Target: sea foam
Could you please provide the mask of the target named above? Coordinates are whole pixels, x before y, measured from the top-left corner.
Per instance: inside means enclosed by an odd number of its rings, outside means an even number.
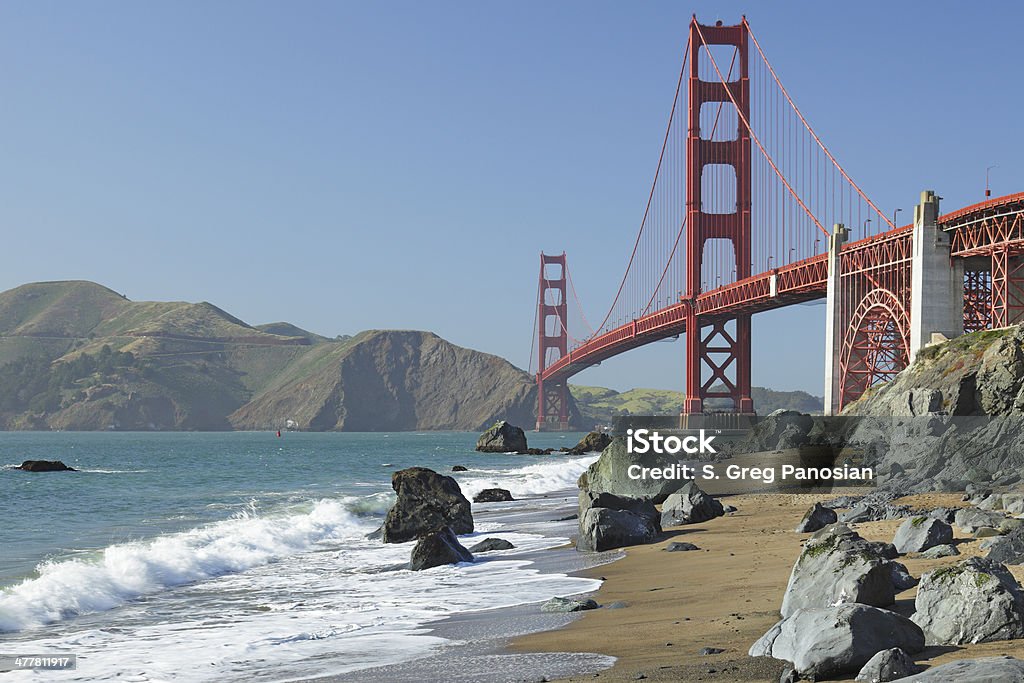
[[[367,522],[358,520],[342,500],[319,500],[307,511],[273,517],[263,517],[248,509],[230,519],[184,532],[160,536],[151,540],[110,545],[91,558],[44,562],[37,569],[39,576],[0,591],[0,631],[16,631],[43,625],[78,615],[107,610],[139,597],[177,586],[247,569],[314,548],[318,545],[366,533]]]

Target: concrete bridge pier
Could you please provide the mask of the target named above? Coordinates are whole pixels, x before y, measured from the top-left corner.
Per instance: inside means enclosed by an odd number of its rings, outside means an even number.
[[[849,231],[843,224],[835,224],[828,243],[828,272],[826,284],[825,372],[824,403],[824,415],[832,415],[838,412],[841,394],[840,375],[840,355],[842,346],[843,328],[840,312],[840,283],[841,267],[840,254],[842,246],[848,239]]]
[[[934,342],[962,335],[964,331],[965,266],[963,259],[951,259],[951,235],[938,226],[940,198],[933,191],[927,190],[921,193],[921,201],[914,209],[914,221],[910,238],[909,278],[910,282],[909,309],[896,303],[894,312],[906,325],[906,335],[899,343],[905,353],[905,362],[912,364],[920,350]],[[833,415],[839,411],[844,391],[841,363],[844,338],[848,332],[850,312],[844,309],[843,302],[851,294],[843,291],[842,251],[850,233],[842,224],[836,224],[830,237],[827,263],[826,304],[824,414]],[[875,283],[876,288],[889,288],[890,299],[899,303],[899,285]],[[859,302],[851,301],[850,308],[856,308]]]
[[[937,225],[940,198],[931,189],[921,192],[921,202],[915,207],[912,244],[910,332],[908,360],[912,364],[920,350],[935,341],[962,335],[964,331],[964,264],[961,259],[951,260],[951,236]]]

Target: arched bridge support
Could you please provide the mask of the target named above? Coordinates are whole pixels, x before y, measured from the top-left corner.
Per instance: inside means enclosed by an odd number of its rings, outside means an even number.
[[[826,315],[825,415],[836,414],[876,385],[889,380],[913,361],[919,351],[937,338],[953,338],[964,331],[964,268],[962,263],[951,258],[951,240],[938,224],[940,198],[932,191],[924,191],[916,208],[914,225],[894,230],[872,239],[846,244],[847,230],[839,224],[835,228],[829,244]]]

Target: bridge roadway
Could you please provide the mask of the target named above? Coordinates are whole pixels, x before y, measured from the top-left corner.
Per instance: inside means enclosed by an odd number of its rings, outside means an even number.
[[[824,253],[740,280],[699,294],[694,301],[698,316],[730,316],[742,313],[758,313],[826,297],[828,253]],[[589,339],[547,367],[541,377],[545,381],[563,381],[575,374],[606,359],[647,344],[685,333],[687,301],[680,301]],[[939,216],[939,226],[960,233],[960,239],[954,239],[954,256],[961,257],[984,254],[1001,245],[1024,251],[1024,193],[1016,193],[976,204]],[[874,247],[885,241],[900,238],[913,228],[906,225],[883,233],[845,244],[842,249],[844,254]]]

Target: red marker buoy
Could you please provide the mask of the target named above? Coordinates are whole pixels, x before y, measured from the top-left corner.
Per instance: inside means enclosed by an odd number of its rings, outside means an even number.
[[[281,431],[279,430],[277,430],[277,437],[281,438]]]

